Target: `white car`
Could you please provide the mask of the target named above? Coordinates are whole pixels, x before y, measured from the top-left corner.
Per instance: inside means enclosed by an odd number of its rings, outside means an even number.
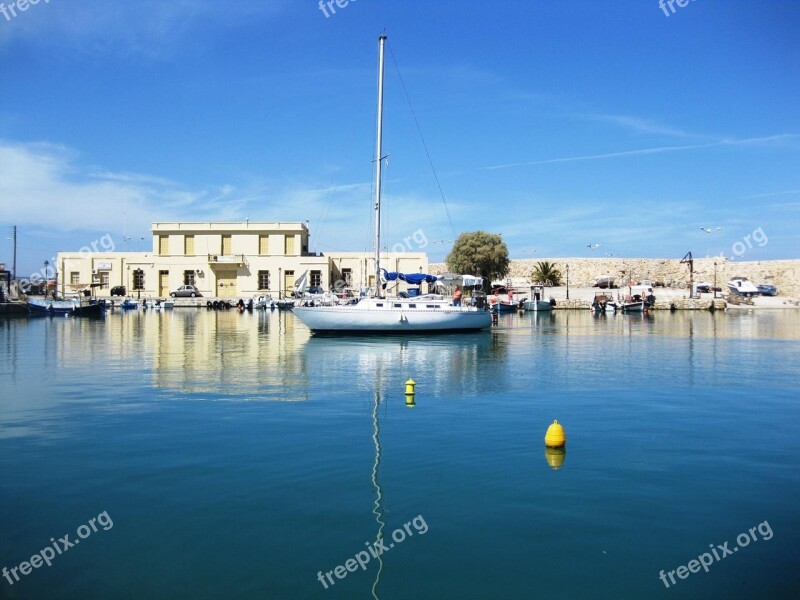
[[[194,285],[184,285],[173,291],[169,295],[174,298],[179,297],[201,297],[202,295],[197,289]]]

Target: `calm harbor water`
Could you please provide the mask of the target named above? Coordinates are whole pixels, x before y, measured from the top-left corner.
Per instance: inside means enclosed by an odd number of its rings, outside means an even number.
[[[480,334],[409,338],[314,338],[290,313],[176,312],[109,314],[103,322],[60,318],[0,321],[0,568],[13,569],[66,534],[78,541],[78,528],[104,512],[113,526],[99,529],[18,581],[0,578],[0,598],[39,599],[487,599],[796,598],[800,592],[797,557],[800,546],[800,408],[798,404],[800,311],[593,316],[584,312],[504,317],[498,329]],[[757,528],[747,544],[667,587],[659,577],[720,546],[737,547],[737,536]],[[568,441],[565,455],[545,451],[542,437],[554,418],[564,424]],[[379,559],[365,550],[381,531],[388,549]],[[404,381],[417,381],[416,407],[405,406]],[[365,568],[344,565],[359,553]]]

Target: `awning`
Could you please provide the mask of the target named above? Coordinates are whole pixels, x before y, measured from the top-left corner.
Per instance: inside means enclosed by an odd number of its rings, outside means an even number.
[[[400,280],[415,285],[425,282],[431,284],[437,281],[437,276],[421,273],[408,274],[393,272],[388,272],[384,269],[382,269],[386,281],[391,281]]]

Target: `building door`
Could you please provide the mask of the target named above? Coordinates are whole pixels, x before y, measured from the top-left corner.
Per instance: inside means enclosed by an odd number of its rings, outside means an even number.
[[[231,298],[236,296],[237,292],[237,277],[235,272],[220,272],[217,277],[217,296],[221,298]]]
[[[169,271],[159,271],[159,280],[158,297],[167,297],[169,294]]]
[[[295,280],[295,274],[294,270],[286,270],[284,273],[284,283],[283,290],[286,297],[291,297],[293,296]]]
[[[228,256],[232,255],[232,242],[231,235],[222,235],[222,241],[221,254],[224,256]]]

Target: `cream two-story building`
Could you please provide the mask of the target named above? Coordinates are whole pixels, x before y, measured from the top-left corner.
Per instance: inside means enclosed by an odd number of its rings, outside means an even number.
[[[327,290],[347,287],[354,290],[375,286],[374,257],[371,253],[347,252],[309,253],[309,230],[305,222],[247,222],[241,223],[206,222],[154,223],[152,227],[152,252],[95,251],[85,248],[78,252],[60,252],[57,257],[58,288],[62,296],[92,286],[99,297],[109,296],[113,287],[124,286],[128,295],[166,297],[181,285],[194,285],[203,296],[229,298],[269,294],[280,297],[292,294],[297,279],[308,272],[308,286],[320,286]],[[423,252],[392,252],[381,255],[382,266],[391,271],[426,272],[428,267],[427,255]]]

